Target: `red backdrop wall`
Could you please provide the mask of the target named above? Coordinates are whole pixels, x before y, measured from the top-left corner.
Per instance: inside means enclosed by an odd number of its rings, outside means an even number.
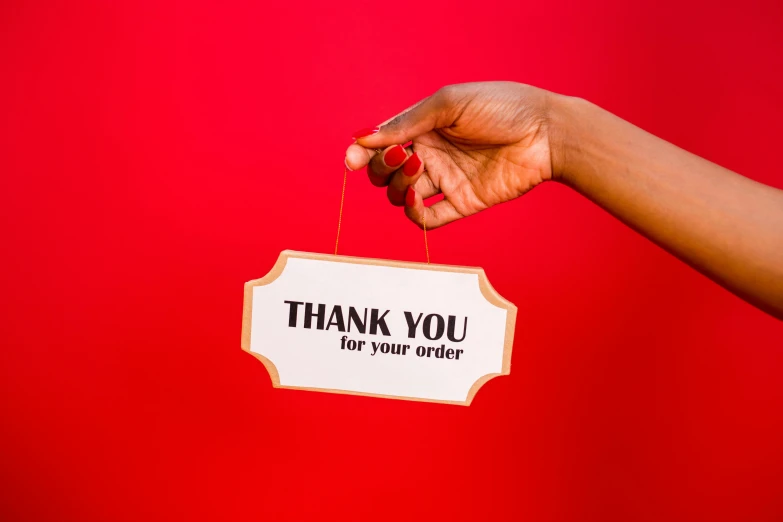
[[[774,521],[783,517],[783,325],[721,289],[563,186],[548,183],[523,198],[430,234],[432,261],[483,267],[500,293],[520,306],[511,375],[486,384],[469,408],[273,389],[263,365],[239,349],[243,282],[266,274],[283,248],[329,253],[333,245],[345,148],[353,130],[376,124],[445,84],[477,80],[515,80],[586,98],[699,155],[765,183],[783,187],[779,158],[783,112],[783,6],[782,2],[582,1],[545,2],[340,3],[252,2],[4,2],[0,10],[0,128],[1,324],[0,377],[0,517],[4,520],[406,520],[413,519],[579,521],[646,520]],[[349,178],[341,248],[343,254],[421,261],[422,235],[359,171]]]

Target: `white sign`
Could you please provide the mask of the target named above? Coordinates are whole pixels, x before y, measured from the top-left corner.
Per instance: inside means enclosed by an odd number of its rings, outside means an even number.
[[[490,285],[482,269],[283,251],[271,271],[263,278],[245,283],[242,348],[264,362],[275,387],[365,395],[468,405],[482,385],[495,376],[509,374],[516,313],[516,307],[501,297]]]

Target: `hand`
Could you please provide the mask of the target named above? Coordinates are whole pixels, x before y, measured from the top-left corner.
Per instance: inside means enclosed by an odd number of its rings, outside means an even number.
[[[360,131],[346,153],[346,167],[355,170],[366,166],[372,184],[387,187],[387,196],[394,205],[404,205],[406,215],[420,227],[435,228],[524,194],[541,182],[556,179],[581,193],[641,233],[741,297],[783,320],[783,195],[783,191],[757,183],[678,148],[581,99],[565,97],[525,85],[506,81],[448,86],[374,130]],[[445,199],[427,207],[422,201],[441,192]]]
[[[447,86],[376,129],[357,132],[355,143],[346,150],[346,166],[353,171],[366,166],[370,181],[378,187],[387,186],[387,196],[392,204],[405,207],[405,214],[421,228],[425,219],[427,228],[435,228],[520,196],[540,183],[553,178],[552,143],[550,132],[550,109],[555,95],[547,91],[514,82],[485,82]],[[428,207],[422,201],[443,192],[444,199]]]

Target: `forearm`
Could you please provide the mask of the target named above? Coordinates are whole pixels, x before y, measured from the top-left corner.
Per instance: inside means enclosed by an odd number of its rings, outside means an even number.
[[[748,179],[678,148],[585,101],[572,98],[558,98],[553,105],[553,167],[555,179],[575,189],[650,239],[728,289],[783,320],[783,192]]]

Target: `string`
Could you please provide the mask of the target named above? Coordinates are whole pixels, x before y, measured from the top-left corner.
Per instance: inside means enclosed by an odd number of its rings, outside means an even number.
[[[428,247],[427,234],[426,223],[425,218],[425,214],[422,214],[422,221],[424,236],[424,241],[426,257],[427,264],[430,264],[430,259]]]
[[[337,255],[341,225],[343,210],[345,191],[347,180],[347,174],[348,170],[346,165],[344,172],[344,177],[343,181],[341,197],[339,211],[338,224],[335,244],[334,255]]]
[[[347,186],[347,176],[348,170],[346,166],[344,170],[344,175],[339,209],[338,224],[335,243],[334,255],[338,255],[338,249],[344,203],[346,184]],[[425,216],[423,213],[422,217],[422,221],[424,236],[424,240],[426,259],[427,264],[430,264],[430,258],[428,246],[427,232],[426,225]]]

